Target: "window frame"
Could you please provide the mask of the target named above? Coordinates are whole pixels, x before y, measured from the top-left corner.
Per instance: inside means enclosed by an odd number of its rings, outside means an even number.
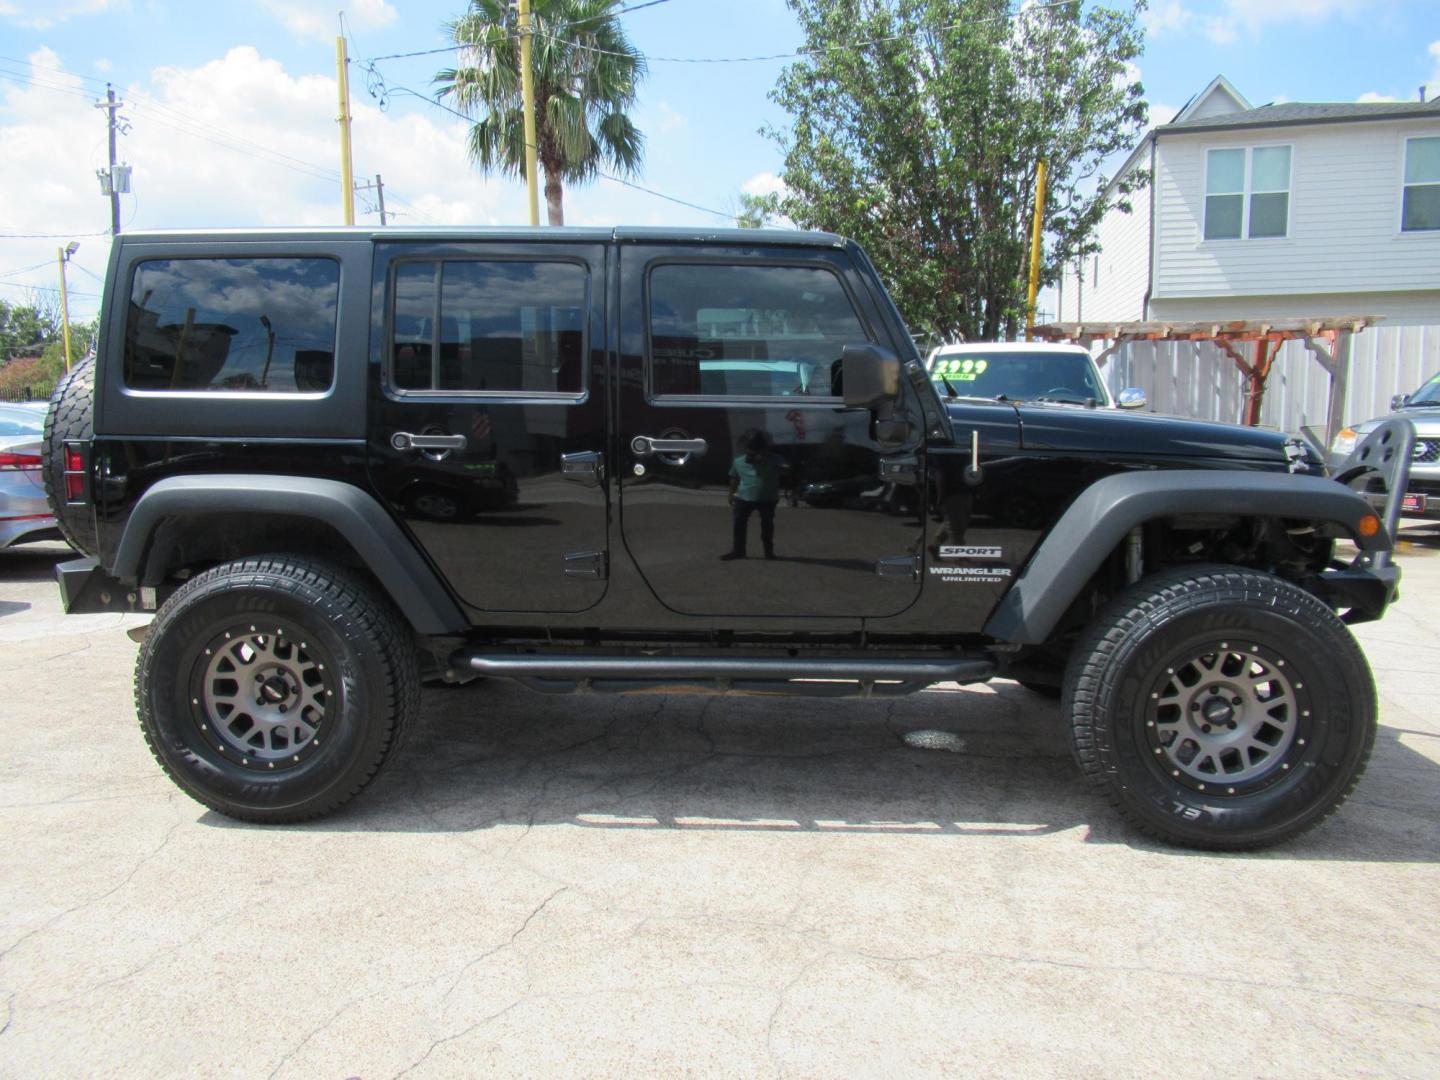
[[[415,251],[390,257],[386,270],[384,313],[382,337],[383,376],[385,392],[397,399],[449,400],[454,399],[481,399],[494,401],[582,403],[589,397],[591,372],[591,315],[594,297],[594,277],[591,266],[584,258],[559,254],[538,257],[528,254],[451,253]],[[585,286],[579,307],[581,328],[581,360],[578,390],[570,391],[452,389],[434,386],[438,371],[443,292],[443,267],[445,263],[485,263],[562,264],[578,267],[584,275]],[[430,336],[432,387],[425,389],[404,388],[397,383],[394,370],[394,340],[398,274],[401,266],[424,263],[435,264],[434,303]]]
[[[1199,244],[1222,244],[1287,241],[1292,239],[1293,215],[1295,192],[1296,151],[1294,142],[1268,142],[1248,144],[1227,144],[1204,147],[1205,159],[1201,191],[1201,216],[1199,234]],[[1282,192],[1287,196],[1284,233],[1272,236],[1251,236],[1251,200],[1255,194],[1282,194],[1281,189],[1258,191],[1253,189],[1253,156],[1256,149],[1288,149],[1287,187]],[[1243,155],[1243,171],[1241,195],[1241,212],[1240,235],[1210,238],[1206,236],[1208,213],[1209,185],[1211,153],[1219,151],[1241,151]],[[1232,195],[1238,192],[1224,192],[1215,194]]]
[[[272,402],[277,401],[318,401],[334,396],[340,379],[342,325],[343,321],[342,303],[345,283],[344,259],[339,255],[317,252],[290,254],[215,251],[203,253],[171,254],[137,254],[130,263],[124,281],[125,315],[118,321],[121,341],[118,385],[124,396],[141,399],[168,399]],[[133,387],[128,384],[130,333],[130,303],[134,296],[135,280],[141,268],[151,262],[233,262],[242,260],[252,261],[306,260],[331,262],[336,269],[331,380],[327,388],[317,391],[284,391],[205,389],[149,389]]]
[[[828,260],[796,257],[753,259],[737,254],[719,254],[713,257],[695,256],[660,257],[649,261],[645,267],[642,292],[643,320],[644,391],[647,403],[655,403],[725,407],[744,405],[835,408],[843,405],[843,396],[772,395],[656,394],[654,387],[653,325],[653,276],[656,270],[669,266],[748,267],[821,270],[829,274],[836,280],[868,342],[879,343],[874,326],[843,273]]]
[[[1413,184],[1406,181],[1406,165],[1408,161],[1409,146],[1412,141],[1424,139],[1434,139],[1440,142],[1440,134],[1433,134],[1426,132],[1400,134],[1398,170],[1398,195],[1396,211],[1396,232],[1398,236],[1406,238],[1440,236],[1440,227],[1421,229],[1406,229],[1404,220],[1405,208],[1405,194],[1408,188],[1418,186],[1440,186],[1440,181],[1424,181]]]

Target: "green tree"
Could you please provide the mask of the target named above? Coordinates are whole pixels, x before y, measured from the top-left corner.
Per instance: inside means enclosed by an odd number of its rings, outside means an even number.
[[[628,115],[646,69],[644,59],[632,46],[614,13],[621,0],[532,0],[532,60],[536,109],[537,157],[543,170],[549,225],[563,225],[563,185],[589,181],[602,166],[634,176],[642,162],[644,139]],[[465,15],[445,26],[460,52],[460,66],[436,73],[439,98],[450,97],[461,111],[477,118],[470,131],[469,154],[483,171],[523,177],[525,155],[518,16],[509,0],[472,0]]]
[[[765,227],[781,216],[781,196],[777,191],[759,195],[744,193],[740,194],[740,206],[735,216],[736,227],[757,229]]]
[[[1053,282],[1062,259],[1099,250],[1093,235],[1105,209],[1103,163],[1135,145],[1148,117],[1143,92],[1128,63],[1143,49],[1139,17],[1145,0],[1121,10],[1072,2],[1011,10],[1008,0],[789,0],[805,36],[808,56],[783,70],[771,97],[792,115],[787,129],[766,128],[785,154],[783,212],[799,225],[847,234],[867,247],[913,329],[947,339],[1013,337],[1022,322],[1037,160],[1044,158],[1050,175],[1044,220],[1049,241],[1041,283]],[[1121,205],[1145,178],[1137,174],[1118,185]]]
[[[0,299],[0,363],[26,352],[33,346],[35,352],[59,333],[58,311],[51,311],[52,305],[40,300],[34,300],[21,304],[13,304]]]

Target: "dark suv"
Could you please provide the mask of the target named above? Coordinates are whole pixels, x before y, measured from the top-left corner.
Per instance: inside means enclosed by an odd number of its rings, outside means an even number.
[[[421,679],[508,678],[549,693],[654,690],[883,696],[1004,675],[1062,698],[1080,768],[1137,828],[1182,844],[1237,849],[1277,842],[1321,821],[1353,789],[1375,737],[1375,693],[1365,660],[1343,622],[1378,618],[1396,592],[1390,533],[1370,502],[1332,480],[1303,444],[1263,431],[1052,404],[946,398],[935,388],[867,257],[852,243],[826,234],[615,229],[385,230],[125,234],[113,246],[96,357],[59,387],[47,421],[46,483],[66,533],[88,556],[58,569],[67,611],[157,610],[139,656],[135,690],[142,729],[163,769],[202,804],[246,821],[294,822],[332,811],[361,790],[394,754],[418,707]],[[793,493],[855,482],[905,488],[909,513],[878,513],[862,500],[806,501]],[[1385,429],[1359,449],[1378,477],[1402,432]],[[1360,555],[1337,563],[1336,540],[1353,542]]]

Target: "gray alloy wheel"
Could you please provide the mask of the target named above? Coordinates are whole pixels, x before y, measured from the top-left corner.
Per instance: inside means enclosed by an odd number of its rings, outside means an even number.
[[[335,692],[334,665],[327,672],[322,653],[295,629],[245,622],[238,623],[215,635],[204,650],[208,660],[201,675],[200,705],[211,728],[243,762],[275,768],[299,764],[307,752],[318,748]]]
[[[1156,750],[1177,772],[1195,782],[1199,791],[1208,785],[1223,784],[1233,794],[1239,785],[1258,780],[1283,766],[1283,758],[1296,738],[1300,714],[1295,687],[1286,674],[1284,658],[1266,656],[1260,646],[1218,641],[1212,647],[1202,646],[1193,656],[1169,667],[1164,689],[1157,692],[1152,716],[1148,721]]]

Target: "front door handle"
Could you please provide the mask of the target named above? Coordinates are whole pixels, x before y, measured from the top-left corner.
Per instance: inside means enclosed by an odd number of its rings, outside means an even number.
[[[464,450],[467,445],[466,436],[457,434],[416,434],[400,431],[392,434],[390,441],[392,447],[398,451],[415,450]]]
[[[704,438],[660,438],[638,435],[631,440],[630,448],[636,456],[646,456],[651,454],[702,455],[708,450],[708,444]]]

